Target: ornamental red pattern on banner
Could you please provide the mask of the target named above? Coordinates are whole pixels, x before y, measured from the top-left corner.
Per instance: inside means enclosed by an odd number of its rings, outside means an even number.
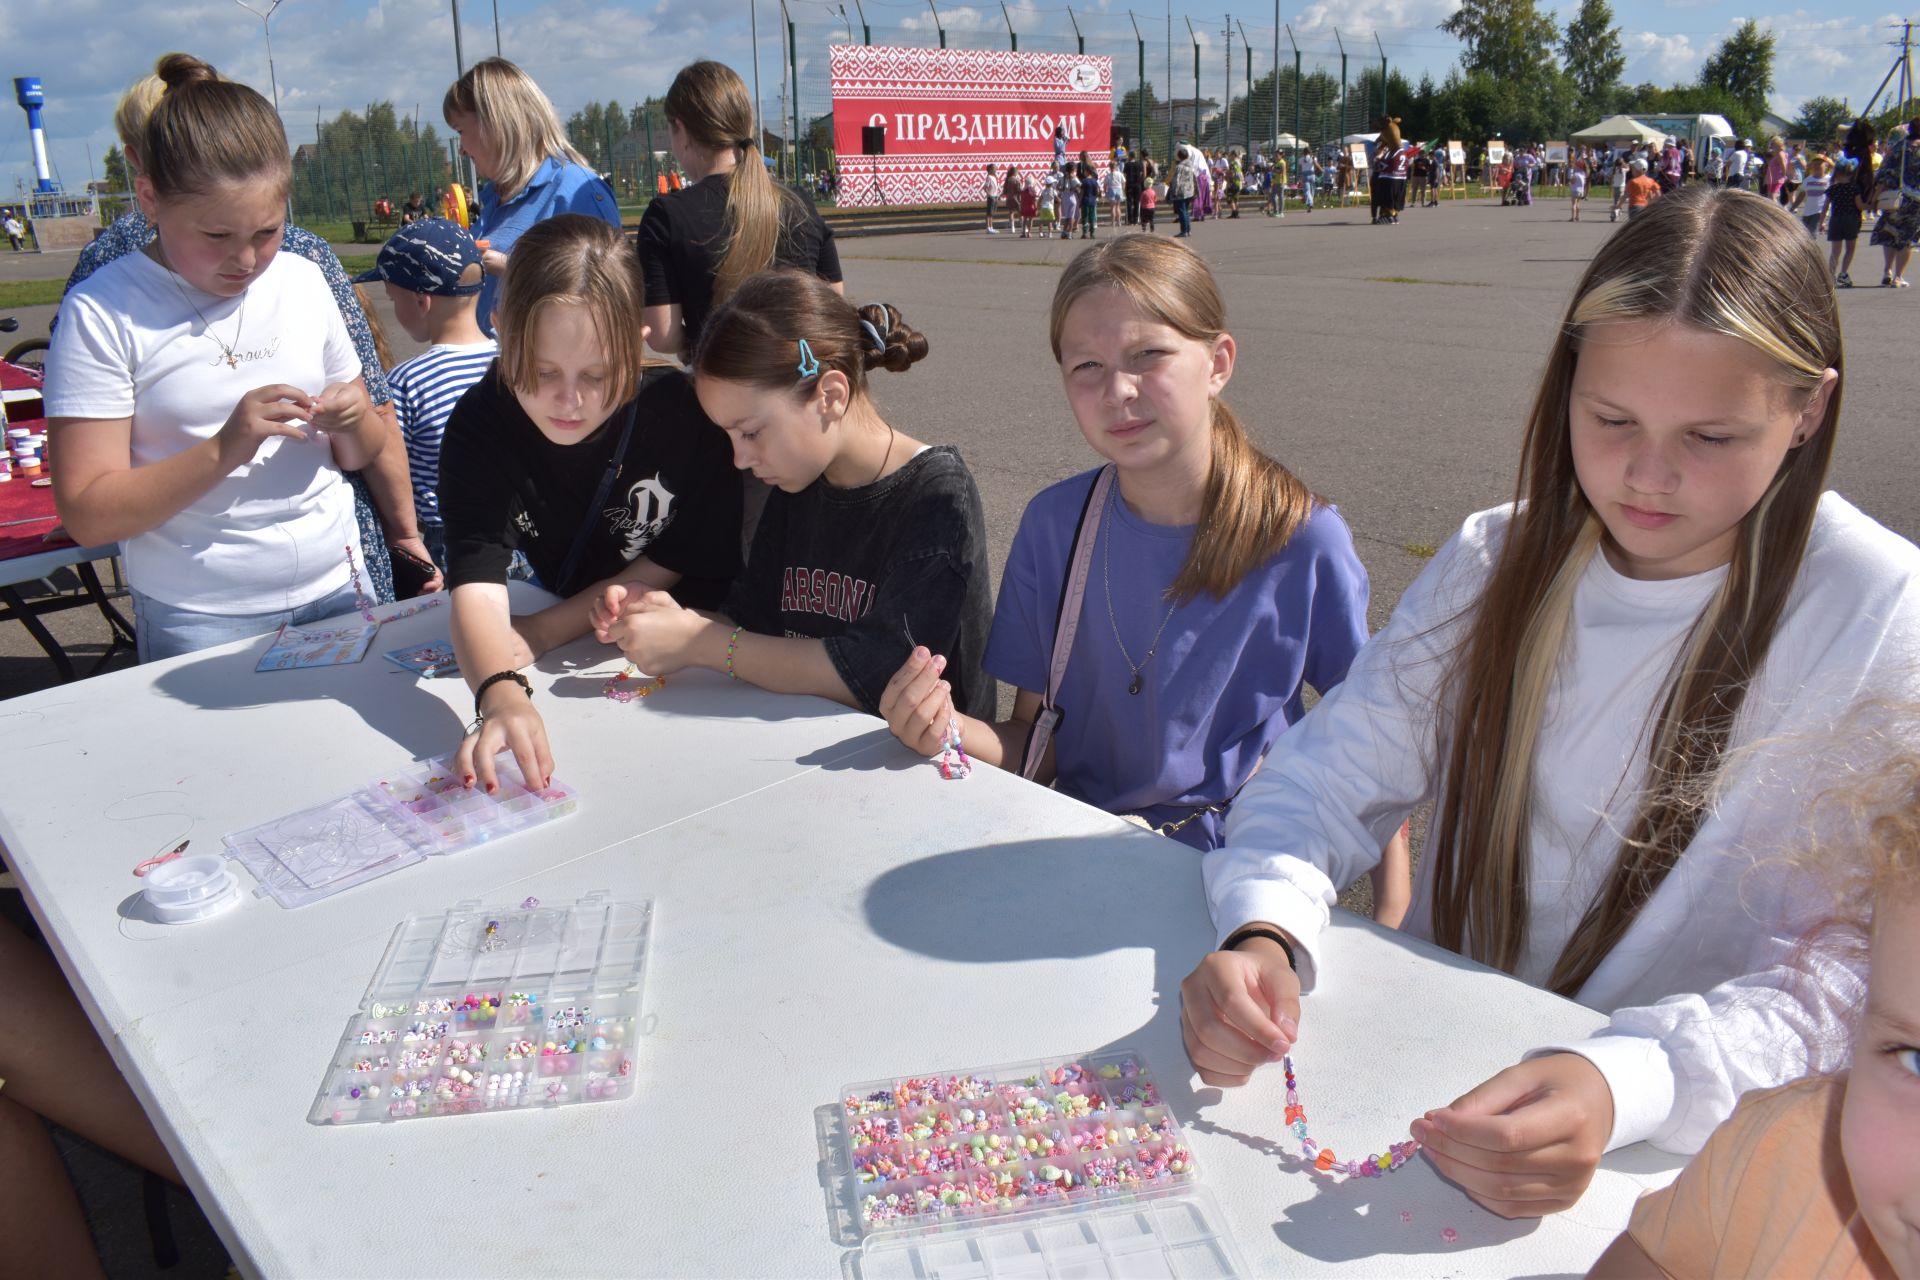
[[[1110,161],[1113,105],[1112,58],[1079,54],[849,45],[830,45],[835,147],[840,174],[838,203],[846,207],[981,200],[986,163],[1044,171],[1051,165],[1054,130],[1064,126],[1070,160],[1084,149],[1103,177]],[[862,128],[871,124],[887,127],[886,156],[862,155]]]

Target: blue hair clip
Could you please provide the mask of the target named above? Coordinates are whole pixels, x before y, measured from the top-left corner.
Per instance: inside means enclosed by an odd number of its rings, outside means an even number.
[[[817,374],[820,369],[820,365],[807,340],[803,338],[798,341],[798,346],[800,359],[797,365],[797,370],[801,378],[808,378]]]

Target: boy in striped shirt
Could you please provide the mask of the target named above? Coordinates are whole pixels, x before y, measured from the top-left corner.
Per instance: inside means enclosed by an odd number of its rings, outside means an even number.
[[[446,571],[445,535],[437,498],[441,442],[450,413],[466,391],[486,373],[497,353],[497,345],[479,327],[477,309],[483,276],[480,252],[471,235],[453,221],[430,218],[403,227],[382,248],[374,268],[354,278],[356,283],[382,281],[400,326],[416,341],[431,343],[428,350],[387,372],[398,422],[404,438],[422,537],[437,567]]]

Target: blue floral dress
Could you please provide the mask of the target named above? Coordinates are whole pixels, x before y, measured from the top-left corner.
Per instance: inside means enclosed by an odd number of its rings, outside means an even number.
[[[1888,154],[1876,175],[1874,186],[1875,199],[1884,190],[1901,190],[1902,196],[1897,210],[1881,213],[1870,238],[1871,245],[1911,250],[1920,240],[1920,187],[1920,140],[1908,141],[1899,155]]]

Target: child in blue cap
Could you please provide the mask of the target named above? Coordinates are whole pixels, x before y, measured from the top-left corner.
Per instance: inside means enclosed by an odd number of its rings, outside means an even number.
[[[422,537],[439,572],[447,566],[444,528],[437,495],[441,443],[449,416],[465,392],[484,375],[497,354],[497,343],[480,328],[477,311],[483,278],[480,250],[468,231],[447,219],[424,219],[401,228],[382,248],[374,268],[354,278],[356,283],[383,282],[399,326],[416,341],[430,343],[429,350],[396,366],[387,374],[398,421],[404,438]]]

